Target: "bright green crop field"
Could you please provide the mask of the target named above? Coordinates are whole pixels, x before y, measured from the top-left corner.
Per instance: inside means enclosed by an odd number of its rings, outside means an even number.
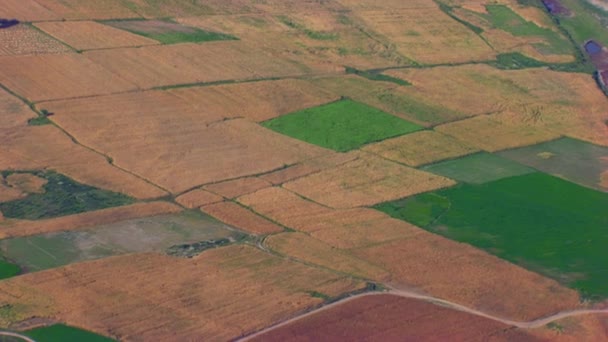
[[[420,130],[422,127],[367,105],[347,99],[324,105],[299,111],[264,122],[264,126],[275,131],[310,143],[342,152],[351,150],[365,144]]]
[[[583,187],[559,178],[541,173],[532,173],[478,185],[464,184],[451,188],[378,205],[376,208],[394,217],[411,222],[430,231],[458,241],[468,243],[517,264],[556,279],[569,286],[577,289],[587,297],[596,298],[608,297],[608,231],[608,194]]]
[[[113,339],[103,336],[84,330],[60,324],[56,324],[51,326],[32,329],[24,332],[24,335],[28,336],[39,342],[113,342]]]

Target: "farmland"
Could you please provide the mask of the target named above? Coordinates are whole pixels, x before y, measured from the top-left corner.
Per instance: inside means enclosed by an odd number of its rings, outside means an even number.
[[[0,330],[8,331],[40,341],[307,341],[311,340],[608,341],[607,243],[608,209],[608,96],[601,77],[608,53],[608,17],[597,0],[0,0]]]

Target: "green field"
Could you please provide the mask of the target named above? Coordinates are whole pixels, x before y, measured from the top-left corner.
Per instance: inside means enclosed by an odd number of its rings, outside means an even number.
[[[351,150],[365,144],[416,131],[422,129],[422,127],[361,103],[346,99],[332,103],[296,112],[264,122],[263,126],[278,132],[310,143],[342,152]]]
[[[584,1],[568,0],[561,0],[564,6],[568,8],[574,15],[569,17],[559,16],[560,25],[567,30],[575,42],[582,46],[586,40],[593,39],[598,40],[603,46],[608,46],[608,32],[605,27],[605,22],[608,21],[608,14],[602,12],[598,9],[589,4]]]
[[[457,180],[462,182],[478,184],[494,181],[500,179],[524,174],[534,172],[534,170],[530,168],[493,154],[483,152],[466,156],[462,158],[445,161],[423,167],[423,170]]]
[[[48,180],[48,183],[44,187],[44,192],[31,194],[24,198],[7,202],[0,203],[0,210],[6,218],[12,218],[33,220],[50,218],[130,204],[136,200],[122,194],[96,188],[79,183],[61,174],[51,171],[29,171],[27,172]],[[1,173],[5,176],[13,172],[5,171]]]
[[[56,324],[51,326],[32,329],[24,332],[23,334],[34,339],[38,342],[111,342],[116,340],[77,328],[68,326],[61,324]]]
[[[394,217],[414,223],[430,231],[458,241],[471,244],[507,260],[548,276],[579,290],[586,296],[594,298],[608,296],[608,270],[606,262],[608,258],[608,209],[608,194],[589,189],[543,173],[532,173],[478,185],[464,184],[451,188],[378,205],[376,208]]]
[[[168,249],[168,254],[175,254],[175,246],[190,244],[197,246],[195,254],[199,253],[206,248],[214,248],[217,241],[224,242],[218,245],[228,244],[223,240],[234,241],[242,238],[245,234],[231,230],[224,224],[202,213],[195,211],[186,211],[178,214],[172,214],[127,220],[116,223],[96,226],[88,229],[50,233],[31,236],[6,239],[0,241],[0,248],[1,254],[18,264],[26,272],[31,272],[54,268],[78,262],[129,253],[164,252]]]
[[[538,170],[565,178],[582,185],[604,191],[608,190],[599,186],[601,174],[608,169],[608,147],[598,146],[578,140],[569,138],[563,138],[557,140],[526,147],[499,152],[498,155],[532,167]]]
[[[0,279],[4,279],[12,277],[19,274],[21,271],[20,267],[6,260],[0,258]]]
[[[130,26],[129,23],[138,22],[144,22],[144,20],[134,20],[130,19],[128,20],[107,21],[103,23],[152,39],[153,39],[165,44],[188,43],[186,42],[195,43],[223,40],[237,40],[237,38],[231,35],[222,33],[203,30],[198,28],[180,25],[180,24],[170,20],[158,20],[169,27],[162,29],[157,29],[153,27],[149,29],[143,28],[138,28],[134,26]]]

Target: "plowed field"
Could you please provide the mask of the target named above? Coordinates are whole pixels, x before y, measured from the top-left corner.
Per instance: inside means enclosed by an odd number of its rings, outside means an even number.
[[[62,44],[58,41],[31,27],[26,25],[22,24],[8,28],[0,30],[0,56],[5,55],[23,55],[54,54],[71,52],[71,49]]]

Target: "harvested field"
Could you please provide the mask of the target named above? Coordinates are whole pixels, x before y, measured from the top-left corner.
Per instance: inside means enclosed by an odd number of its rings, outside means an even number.
[[[560,137],[560,135],[544,129],[540,127],[523,122],[506,122],[495,116],[480,116],[435,127],[435,131],[451,136],[472,146],[490,152],[494,152],[511,148],[526,146],[555,139]]]
[[[80,54],[62,54],[60,55],[18,56],[6,56],[0,57],[0,83],[32,101],[37,101],[78,97],[113,93],[137,89],[136,86],[126,81],[117,75],[92,62]]]
[[[55,54],[71,52],[72,50],[58,41],[31,27],[24,24],[20,24],[9,28],[0,30],[0,56],[11,55],[28,55],[51,54]]]
[[[288,181],[308,175],[325,169],[343,164],[353,160],[357,158],[357,155],[352,153],[330,153],[320,157],[307,160],[301,163],[290,166],[286,168],[262,175],[259,176],[259,178],[266,180],[275,185],[283,184]]]
[[[166,202],[156,201],[158,202],[147,202],[83,213],[44,220],[35,221],[21,220],[8,220],[0,221],[0,238],[20,237],[62,231],[66,231],[96,226],[106,224],[142,217],[174,213],[180,212],[182,209],[176,205]]]
[[[271,54],[246,42],[240,41],[219,41],[199,45],[190,43],[167,46],[150,46],[139,48],[128,48],[91,51],[84,53],[86,57],[143,89],[148,89],[154,87],[223,81],[295,76],[313,73],[341,71],[339,67],[319,65],[310,65],[300,64],[274,58]]]
[[[234,116],[241,116],[257,122],[265,121],[282,115],[331,102],[336,101],[339,97],[312,85],[306,81],[294,79],[284,79],[273,81],[261,81],[222,85],[217,86],[193,87],[169,90],[170,93],[179,97],[195,107],[217,113],[223,113],[225,117]]]
[[[603,341],[608,339],[608,318],[603,314],[595,315],[592,314],[567,318],[556,321],[541,328],[526,330],[527,333],[547,341],[566,342],[589,341]]]
[[[255,177],[246,177],[208,185],[202,187],[206,190],[215,193],[224,197],[230,199],[254,192],[258,190],[272,186],[271,182]]]
[[[119,0],[87,1],[75,0],[35,0],[41,5],[50,10],[63,19],[98,19],[129,18],[136,18],[140,16],[130,9],[123,1]]]
[[[431,295],[458,303],[491,314],[510,319],[526,321],[546,316],[559,311],[575,308],[579,305],[579,296],[576,291],[560,286],[557,282],[521,268],[466,244],[455,242],[439,236],[422,231],[412,237],[355,251],[355,255],[391,272],[391,285],[397,288],[414,288]]]
[[[70,177],[78,182],[104,189],[122,193],[141,199],[157,198],[166,195],[164,191],[140,179],[109,164],[105,158],[81,146],[74,144],[70,138],[52,125],[44,126],[29,126],[12,129],[5,134],[0,134],[0,145],[8,149],[0,151],[0,159],[4,168],[15,170],[29,170],[49,168]]]
[[[378,141],[391,137],[408,133],[421,129],[421,127],[364,104],[350,100],[342,100],[328,104],[292,113],[263,123],[264,126],[280,133],[320,146],[343,152],[356,148],[367,143]]]
[[[391,218],[387,215],[375,210],[363,208],[340,210],[330,209],[309,201],[281,188],[269,188],[238,198],[240,202],[250,207],[257,212],[278,222],[290,228],[309,233],[314,238],[334,247],[342,249],[358,248],[410,236],[421,230],[405,222]]]
[[[339,166],[286,183],[284,187],[321,204],[336,208],[346,208],[371,205],[390,200],[404,197],[453,185],[455,182],[449,179],[414,169],[370,155],[362,153],[358,159]]]
[[[0,132],[11,131],[20,126],[25,126],[29,119],[35,118],[38,115],[32,111],[27,105],[17,98],[0,88],[0,111],[2,114],[2,119],[0,122]]]
[[[61,19],[58,15],[42,5],[35,0],[4,0],[2,5],[0,8],[0,18],[17,18],[18,20],[25,21],[52,20]]]
[[[348,278],[281,259],[247,246],[230,246],[206,251],[192,259],[176,258],[155,254],[138,254],[108,258],[96,261],[71,265],[57,269],[25,275],[1,283],[2,295],[0,300],[4,305],[9,304],[10,316],[3,316],[2,326],[34,316],[45,316],[101,334],[124,340],[140,339],[145,340],[191,340],[203,336],[211,340],[230,340],[257,330],[323,302],[310,293],[322,293],[331,297],[363,287],[362,283]],[[100,276],[112,273],[112,277]]]
[[[178,214],[162,215],[126,220],[114,223],[99,225],[90,228],[59,232],[55,232],[32,236],[7,239],[0,241],[0,248],[2,254],[20,266],[24,272],[34,272],[66,265],[78,262],[103,258],[115,255],[149,252],[162,252],[175,245],[225,238],[236,239],[240,234],[228,229],[225,225],[197,212],[183,212]]]
[[[415,167],[443,160],[462,156],[476,152],[478,150],[449,136],[433,131],[422,131],[391,139],[366,146],[361,150],[377,154],[388,159]]]
[[[396,45],[397,52],[419,63],[424,64],[454,63],[487,60],[493,59],[495,55],[492,49],[478,36],[472,31],[443,13],[436,5],[427,3],[426,6],[421,6],[404,9],[367,10],[355,11],[356,15],[369,27]]]
[[[464,185],[377,206],[382,210],[394,217],[406,220],[437,234],[459,241],[471,244],[512,262],[553,278],[573,288],[590,297],[604,298],[608,294],[605,284],[608,277],[603,261],[608,257],[605,247],[607,238],[604,228],[608,226],[608,194],[585,188],[555,177],[540,173],[532,173],[478,185]]]
[[[387,294],[365,296],[354,299],[295,321],[267,332],[252,339],[251,341],[396,341],[462,341],[503,340],[502,335],[511,328],[510,326],[485,318],[426,302]],[[536,339],[522,331],[519,341],[536,341]]]
[[[177,197],[176,202],[184,206],[189,209],[198,208],[204,205],[220,202],[224,200],[223,197],[202,189],[195,189]]]
[[[189,42],[197,43],[201,42],[221,40],[236,40],[236,37],[226,34],[202,30],[198,28],[185,26],[169,20],[130,20],[128,21],[120,20],[118,21],[106,21],[105,24],[143,36],[165,44],[171,44]]]
[[[324,149],[297,141],[265,129],[245,119],[228,120],[213,112],[207,112],[194,108],[164,92],[156,91],[49,103],[44,105],[55,112],[54,121],[72,134],[81,142],[96,149],[113,158],[114,164],[133,172],[174,193],[180,193],[201,185],[266,172],[326,153]],[[145,122],[141,122],[141,112],[151,108]],[[148,104],[144,99],[151,99]],[[110,134],[114,139],[107,139]]]
[[[602,174],[608,172],[608,148],[594,145],[581,141],[568,138],[561,139],[519,149],[504,151],[499,154],[503,157],[508,158],[534,168],[572,181],[588,187],[594,188],[598,190],[608,191],[608,185],[605,180],[602,184]]]
[[[35,26],[52,36],[64,42],[75,49],[82,50],[140,46],[160,44],[157,41],[127,32],[105,25],[92,21],[59,21],[55,22],[44,22],[36,23]]]
[[[458,159],[450,160],[426,166],[423,170],[462,182],[477,184],[481,184],[501,179],[530,173],[536,171],[533,169],[505,158],[500,157],[496,155],[482,152]]]
[[[302,233],[283,233],[272,235],[265,239],[264,243],[266,247],[282,255],[285,255],[305,262],[311,264],[319,265],[325,268],[334,270],[357,277],[379,281],[387,280],[389,275],[386,271],[356,257],[352,256],[349,252],[340,250]]]
[[[23,198],[32,193],[41,193],[45,191],[43,187],[47,182],[47,180],[29,173],[13,173],[0,176],[0,203],[14,201]],[[0,172],[1,174],[7,172]]]
[[[283,228],[277,225],[241,206],[232,202],[222,202],[203,206],[201,209],[204,213],[208,214],[225,223],[247,232],[255,234],[269,234],[283,231]]]

